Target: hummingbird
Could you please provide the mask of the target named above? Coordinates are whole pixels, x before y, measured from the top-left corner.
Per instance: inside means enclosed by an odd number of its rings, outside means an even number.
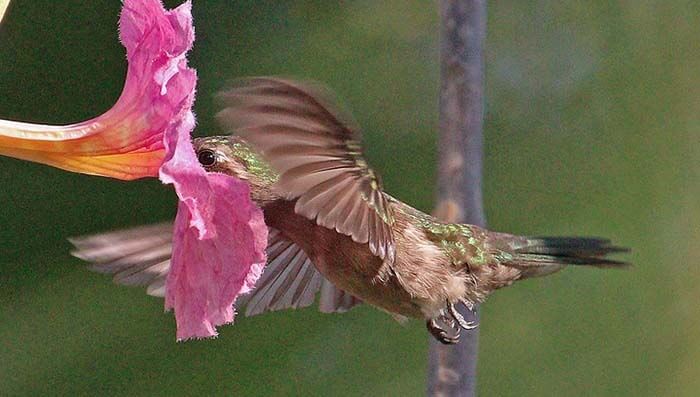
[[[490,231],[474,225],[443,222],[393,197],[384,191],[379,178],[364,159],[360,142],[360,130],[348,115],[335,106],[328,91],[318,84],[271,77],[259,77],[241,81],[218,95],[223,105],[216,118],[229,135],[195,138],[193,142],[199,162],[207,172],[228,174],[249,183],[251,198],[263,211],[265,222],[270,229],[267,251],[268,263],[254,290],[245,297],[246,315],[254,315],[269,311],[310,306],[320,290],[319,307],[322,312],[343,312],[364,301],[403,321],[408,318],[424,318],[428,331],[439,341],[446,344],[458,343],[461,329],[474,329],[478,324],[466,321],[455,306],[462,304],[471,309],[483,301],[494,291],[524,279],[552,274],[567,266],[586,265],[600,268],[623,267],[626,263],[606,258],[608,254],[627,251],[606,239],[569,237],[528,237]],[[116,282],[129,285],[147,285],[149,295],[163,296],[170,262],[172,225],[167,223],[73,239],[75,256],[91,262],[93,270],[113,274]]]

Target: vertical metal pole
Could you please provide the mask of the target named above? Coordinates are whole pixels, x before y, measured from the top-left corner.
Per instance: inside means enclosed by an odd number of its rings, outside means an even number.
[[[440,115],[438,181],[438,191],[436,215],[445,221],[466,223],[485,226],[481,187],[482,183],[484,78],[483,44],[486,30],[486,0],[440,0],[441,26],[441,58]],[[431,338],[430,343],[427,394],[431,396],[475,396],[478,346],[478,329],[463,332],[459,344],[451,346],[443,345]],[[459,309],[467,320],[479,320],[463,307]]]

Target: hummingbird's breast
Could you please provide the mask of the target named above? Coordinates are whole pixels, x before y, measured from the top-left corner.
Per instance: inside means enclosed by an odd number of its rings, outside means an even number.
[[[421,305],[401,284],[397,278],[391,277],[385,282],[379,282],[377,278],[383,263],[382,259],[371,253],[368,244],[355,243],[352,238],[322,226],[294,212],[294,201],[278,200],[263,207],[266,223],[279,231],[288,239],[298,245],[309,257],[320,273],[339,288],[373,305],[392,313],[410,317],[422,317]]]
[[[394,231],[396,259],[390,266],[389,277],[381,277],[386,268],[383,260],[371,252],[367,243],[357,243],[350,237],[320,225],[294,212],[295,201],[277,200],[263,206],[266,223],[279,231],[288,239],[296,244],[306,253],[320,273],[339,288],[365,301],[386,311],[408,317],[434,318],[445,308],[446,302],[457,302],[467,295],[466,274],[461,266],[454,267],[446,253],[430,240],[421,226],[415,222],[415,216],[401,210],[405,204],[392,202],[396,205]]]

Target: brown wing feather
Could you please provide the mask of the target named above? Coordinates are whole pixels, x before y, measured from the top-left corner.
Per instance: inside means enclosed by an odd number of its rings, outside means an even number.
[[[147,286],[147,293],[152,296],[165,297],[165,281],[169,271],[172,246],[172,223],[152,225],[69,239],[76,249],[71,252],[74,256],[92,263],[90,269],[101,273],[114,274],[114,283],[131,286]],[[268,263],[254,290],[248,295],[241,297],[237,304],[242,305],[246,304],[246,315],[254,315],[270,311],[311,306],[319,290],[325,291],[320,298],[319,307],[322,312],[343,312],[349,310],[348,301],[354,305],[361,302],[347,293],[338,289],[318,272],[306,255],[298,246],[283,238],[277,230],[270,229],[267,251]]]
[[[82,237],[68,239],[75,247],[71,254],[81,259],[92,263],[90,269],[99,273],[114,274],[113,279],[115,283],[131,286],[148,286],[147,291],[149,295],[164,297],[164,284],[170,265],[172,224],[168,223],[152,225]]]
[[[296,212],[325,226],[352,237],[357,243],[368,243],[372,252],[390,264],[394,262],[395,246],[391,226],[394,221],[391,209],[374,173],[363,159],[359,143],[359,133],[354,124],[330,106],[323,89],[316,86],[275,78],[253,78],[219,95],[226,107],[217,116],[226,128],[239,135],[257,149],[280,175],[275,188],[289,199],[298,199],[295,208]]]

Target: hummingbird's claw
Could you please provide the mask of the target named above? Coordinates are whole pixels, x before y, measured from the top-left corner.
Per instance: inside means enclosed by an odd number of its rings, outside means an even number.
[[[474,321],[467,321],[457,310],[453,303],[447,301],[447,310],[443,312],[437,317],[427,321],[427,327],[430,333],[439,341],[444,344],[454,344],[458,343],[461,329],[472,330],[478,327],[478,322]],[[473,305],[465,302],[466,307],[470,310],[473,310]],[[448,333],[447,329],[451,329],[452,333]]]
[[[470,330],[478,328],[479,324],[475,321],[468,321],[458,312],[453,303],[448,303],[447,307],[449,313],[460,327],[466,330]],[[473,310],[470,307],[469,310]]]
[[[458,343],[460,335],[460,327],[453,327],[454,333],[453,335],[448,334],[448,332],[438,323],[438,319],[444,319],[444,317],[440,317],[437,319],[432,319],[427,321],[426,324],[428,331],[440,342],[444,344],[454,344]]]
[[[465,299],[461,299],[460,302],[466,306],[468,310],[474,312],[475,304]]]

